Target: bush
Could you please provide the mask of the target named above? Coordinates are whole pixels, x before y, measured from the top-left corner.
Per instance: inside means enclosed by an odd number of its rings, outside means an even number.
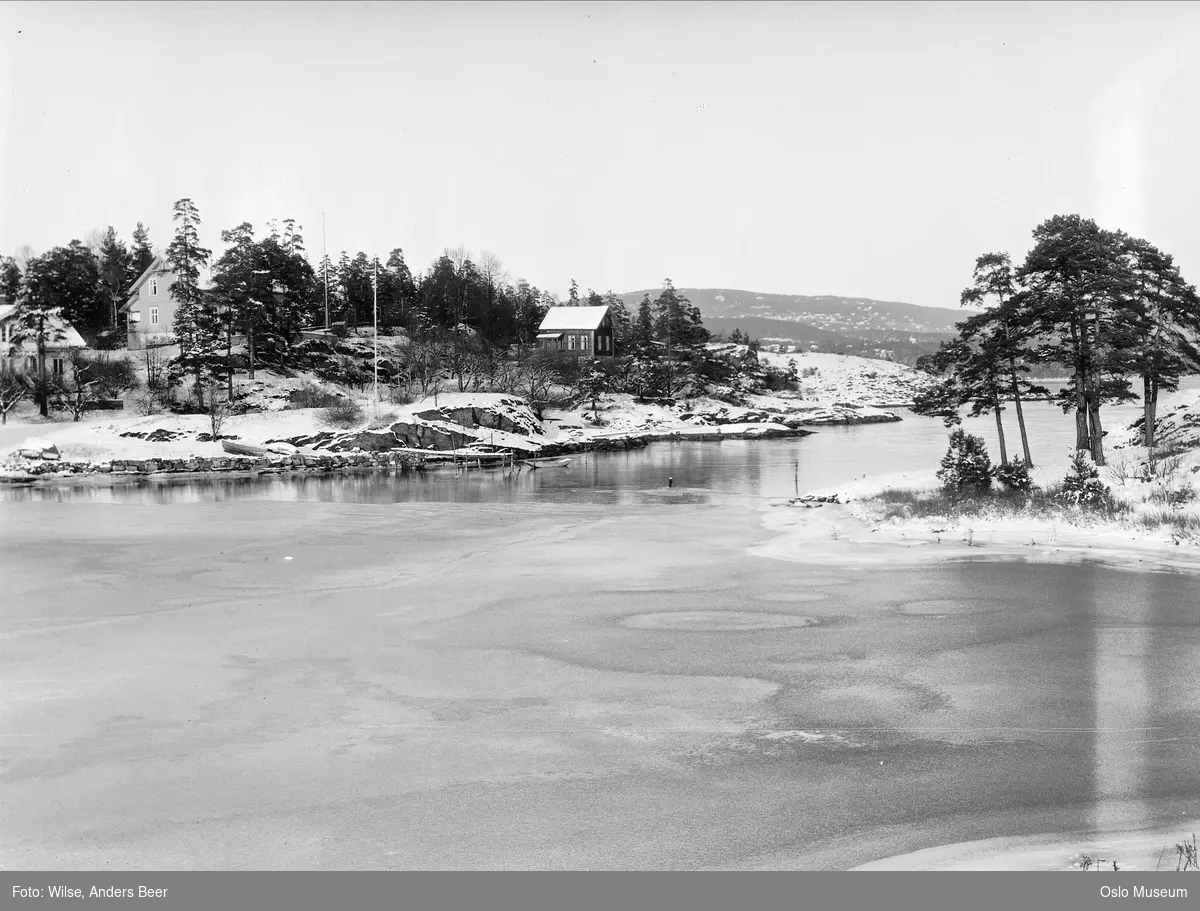
[[[364,412],[357,402],[348,398],[341,398],[337,402],[326,407],[323,413],[323,418],[326,424],[343,428],[349,428],[361,423],[364,417]]]
[[[948,451],[941,461],[941,468],[937,473],[937,477],[947,492],[960,493],[970,493],[986,491],[991,485],[993,471],[984,440],[979,436],[968,434],[960,428],[950,434]]]
[[[298,389],[289,392],[289,406],[294,409],[317,408],[326,408],[337,405],[343,401],[342,397],[327,391],[312,383],[306,383]]]
[[[995,469],[994,476],[1006,489],[1028,493],[1035,488],[1029,472],[1029,466],[1018,457],[1010,462]]]
[[[1197,493],[1194,487],[1188,483],[1178,487],[1166,487],[1152,491],[1148,498],[1151,503],[1176,508],[1180,508],[1197,498]]]
[[[1078,506],[1085,509],[1102,509],[1111,510],[1114,505],[1111,491],[1100,479],[1098,470],[1092,461],[1089,453],[1085,450],[1077,450],[1072,457],[1070,469],[1063,481],[1061,489],[1058,495],[1061,500]]]

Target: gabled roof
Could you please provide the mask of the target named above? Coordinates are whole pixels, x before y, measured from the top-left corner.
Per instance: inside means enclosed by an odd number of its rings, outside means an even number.
[[[591,331],[597,329],[609,310],[608,306],[591,306],[589,307],[551,307],[539,327],[539,332],[577,330]]]
[[[166,265],[165,260],[160,256],[156,255],[151,263],[147,268],[134,282],[127,293],[127,297],[132,300],[151,275],[168,271]]]
[[[47,329],[52,330],[47,333],[46,344],[47,348],[56,350],[63,348],[86,347],[85,341],[71,324],[60,318],[47,319]],[[7,320],[15,313],[16,305],[0,305],[0,322]],[[36,342],[30,338],[26,338],[21,346],[27,350],[32,350],[36,348]],[[0,351],[0,356],[5,352]]]

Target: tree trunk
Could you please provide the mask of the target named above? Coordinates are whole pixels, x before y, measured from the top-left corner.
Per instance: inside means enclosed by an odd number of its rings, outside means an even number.
[[[1153,472],[1154,423],[1155,417],[1155,396],[1152,390],[1152,382],[1149,375],[1143,374],[1144,419],[1144,441],[1147,449],[1150,468]]]
[[[1100,419],[1100,404],[1093,395],[1088,401],[1088,416],[1090,427],[1090,449],[1094,463],[1098,466],[1105,466],[1103,446],[1103,432]]]
[[[39,412],[42,417],[48,417],[48,396],[47,392],[45,362],[46,357],[44,317],[40,317],[37,341],[37,350],[38,388],[37,397]]]
[[[1090,437],[1088,429],[1088,404],[1085,390],[1086,382],[1083,368],[1078,366],[1075,373],[1076,395],[1076,450],[1090,450]]]
[[[232,324],[231,313],[227,311],[226,317],[227,339],[227,360],[226,364],[227,374],[227,396],[231,402],[233,398],[233,375],[234,371],[232,357]]]
[[[1033,467],[1029,446],[1026,426],[1024,421],[1018,376],[1014,358],[1010,358],[1010,372],[1012,384],[1012,396],[1018,422],[1025,464],[1029,468]]]
[[[247,343],[249,360],[248,365],[248,377],[251,381],[255,379],[255,328],[252,324],[247,331]]]
[[[996,420],[1001,461],[1001,465],[1004,466],[1008,464],[1005,435],[1003,429],[1000,402],[998,396],[994,396],[993,405]]]

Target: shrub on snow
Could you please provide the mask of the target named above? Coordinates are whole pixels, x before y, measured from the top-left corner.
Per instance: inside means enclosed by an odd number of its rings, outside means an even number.
[[[998,466],[995,470],[994,475],[1006,489],[1029,493],[1035,488],[1029,472],[1029,465],[1019,458],[1014,458],[1009,464]]]
[[[1072,457],[1070,468],[1058,495],[1061,500],[1088,509],[1112,507],[1113,499],[1110,489],[1101,481],[1097,467],[1093,463],[1087,450],[1077,450]]]
[[[960,428],[952,432],[949,437],[949,446],[946,454],[941,461],[941,467],[937,474],[937,478],[948,492],[956,493],[985,491],[990,488],[993,472],[984,440],[978,436],[969,434]]]

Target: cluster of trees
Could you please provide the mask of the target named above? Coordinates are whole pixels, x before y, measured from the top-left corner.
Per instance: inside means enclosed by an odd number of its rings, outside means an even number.
[[[102,333],[122,330],[123,324],[118,312],[126,300],[129,287],[153,261],[154,255],[147,229],[139,222],[134,231],[132,245],[126,245],[112,226],[89,245],[75,238],[65,246],[58,246],[40,255],[30,256],[23,261],[11,256],[0,257],[0,291],[9,303],[22,303],[29,324],[23,328],[33,330],[35,322],[53,313],[70,323],[93,345]]]
[[[708,338],[698,310],[667,280],[656,299],[647,294],[632,314],[614,291],[582,293],[573,279],[566,302],[522,279],[511,281],[498,257],[486,252],[476,260],[465,248],[448,249],[422,273],[413,275],[399,247],[382,260],[361,252],[309,262],[301,229],[292,218],[270,223],[263,237],[247,222],[220,232],[224,251],[217,257],[199,242],[200,213],[191,199],[180,199],[173,208],[174,233],[162,256],[175,278],[170,293],[176,304],[173,331],[180,353],[170,365],[170,384],[187,383],[203,408],[205,395],[224,387],[231,398],[234,370],[246,368],[251,378],[263,360],[285,365],[301,326],[328,326],[349,331],[378,322],[382,333],[404,329],[416,343],[410,357],[418,374],[464,377],[469,371],[488,373],[507,349],[534,344],[540,324],[550,306],[608,306],[614,321],[614,352],[624,358],[615,372],[621,385],[670,394],[676,384],[674,365]],[[127,246],[111,226],[89,245],[77,240],[21,262],[9,256],[0,261],[0,292],[17,305],[16,340],[37,339],[40,382],[45,383],[45,351],[63,320],[74,326],[91,346],[109,338],[119,343],[126,327],[119,312],[133,283],[155,259],[148,233],[140,222]],[[421,367],[421,360],[438,363],[437,369]]]
[[[970,403],[972,415],[995,413],[1002,466],[1009,463],[1001,413],[1010,402],[1017,416],[1025,465],[1032,465],[1022,406],[1028,398],[1050,396],[1050,392],[1030,379],[1032,367],[1053,364],[1070,379],[1052,398],[1066,412],[1075,411],[1076,450],[1087,450],[1096,466],[1105,464],[1101,406],[1136,399],[1131,379],[1139,379],[1144,405],[1145,442],[1153,461],[1155,413],[1160,392],[1177,390],[1180,377],[1200,370],[1200,301],[1195,288],[1184,280],[1172,258],[1144,239],[1100,228],[1094,221],[1075,215],[1059,216],[1044,221],[1033,231],[1034,245],[1021,265],[1014,268],[1007,253],[987,253],[976,260],[973,284],[962,293],[962,305],[985,307],[980,313],[958,324],[959,335],[917,365],[944,380],[918,399],[916,410],[956,423],[958,409]]]

